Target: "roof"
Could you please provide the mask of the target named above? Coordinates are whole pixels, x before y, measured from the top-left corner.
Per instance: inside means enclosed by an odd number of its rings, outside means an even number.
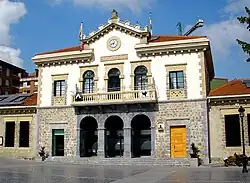
[[[33,106],[37,105],[37,94],[14,94],[10,95],[0,95],[0,106]]]
[[[158,36],[159,37],[150,40],[150,42],[160,42],[173,41],[184,40],[193,39],[202,38],[206,38],[206,36],[191,36],[175,35],[158,35]],[[156,37],[157,35],[153,35],[152,37]]]
[[[239,95],[250,94],[250,87],[247,87],[246,83],[245,82],[246,81],[250,82],[250,77],[249,79],[245,79],[244,78],[244,83],[242,79],[235,79],[229,82],[228,82],[221,86],[215,89],[210,91],[209,96],[222,96],[235,95]]]
[[[172,41],[185,40],[190,39],[205,38],[205,36],[188,36],[172,35],[152,35],[151,38],[152,39],[148,41],[151,42],[161,42]],[[60,53],[74,51],[80,51],[81,49],[81,47],[79,46],[75,46],[71,47],[55,50],[54,51],[39,53],[35,55],[40,55],[56,53]],[[86,48],[87,47],[83,48],[85,50]]]
[[[79,46],[72,46],[74,47],[70,47],[56,50],[48,52],[45,52],[37,54],[35,55],[42,55],[46,54],[59,53],[65,52],[76,51],[80,51],[81,49],[81,47]]]
[[[14,69],[19,71],[20,72],[24,72],[25,70],[25,69],[20,67],[20,66],[15,65],[12,63],[7,62],[2,60],[0,60],[0,66],[1,64],[1,63],[5,65],[9,65],[7,66],[10,67]]]

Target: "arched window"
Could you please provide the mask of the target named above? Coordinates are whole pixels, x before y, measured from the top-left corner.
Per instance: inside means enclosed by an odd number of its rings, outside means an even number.
[[[120,73],[119,69],[115,68],[113,68],[109,70],[108,75],[108,92],[115,91],[120,91]]]
[[[89,70],[90,71],[86,71],[83,75],[83,93],[93,93],[94,89],[94,72]]]
[[[144,66],[139,66],[135,69],[134,74],[135,74],[134,79],[134,89],[137,90],[145,90],[147,86],[147,68]]]

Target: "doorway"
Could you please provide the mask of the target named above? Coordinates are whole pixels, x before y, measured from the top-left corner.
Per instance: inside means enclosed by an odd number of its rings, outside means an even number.
[[[117,116],[111,116],[106,120],[105,125],[105,157],[110,157],[123,156],[124,146],[123,126],[123,122],[121,118]]]
[[[137,115],[132,119],[131,123],[132,131],[131,136],[131,141],[132,157],[151,156],[151,122],[149,118],[145,115],[140,114],[142,115]]]
[[[171,154],[171,158],[186,158],[187,154],[186,145],[186,127],[184,126],[174,126],[170,127],[170,132]]]
[[[64,156],[64,130],[62,129],[52,129],[52,156]]]
[[[97,148],[98,134],[97,129],[98,125],[96,119],[90,116],[87,116],[81,121],[80,126],[80,157],[88,157],[97,156]]]

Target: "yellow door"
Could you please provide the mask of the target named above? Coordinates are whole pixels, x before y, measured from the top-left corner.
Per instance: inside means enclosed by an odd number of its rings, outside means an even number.
[[[186,150],[186,128],[185,126],[182,126],[178,127],[172,127],[170,128],[171,146],[171,158],[185,158],[187,157]]]

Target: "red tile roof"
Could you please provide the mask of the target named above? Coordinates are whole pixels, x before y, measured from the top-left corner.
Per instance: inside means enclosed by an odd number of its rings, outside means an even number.
[[[235,79],[215,89],[210,91],[209,96],[222,96],[233,95],[237,95],[250,94],[250,88],[247,88],[246,84],[242,82],[242,79]],[[246,80],[250,80],[250,79],[243,79]]]
[[[174,41],[183,40],[192,39],[203,38],[207,38],[204,36],[189,36],[173,35],[159,35],[160,36],[156,39],[151,40],[150,42],[159,42]],[[157,35],[153,35],[156,36],[157,36]]]
[[[34,94],[30,96],[31,97],[26,98],[24,104],[22,105],[27,106],[33,106],[37,105],[37,94]]]
[[[73,47],[65,48],[56,50],[49,52],[45,52],[37,54],[36,55],[50,54],[55,53],[59,53],[73,51],[80,51],[81,49],[81,47],[79,46],[75,46]]]
[[[158,37],[157,38],[150,41],[151,42],[159,42],[174,41],[183,40],[192,39],[201,38],[205,38],[205,36],[187,36],[171,35],[153,35],[154,37]],[[79,46],[72,46],[74,47],[71,47],[55,50],[54,51],[39,53],[35,55],[51,54],[54,53],[59,53],[73,51],[80,51],[81,49],[81,47]],[[85,47],[84,49],[86,49]]]

